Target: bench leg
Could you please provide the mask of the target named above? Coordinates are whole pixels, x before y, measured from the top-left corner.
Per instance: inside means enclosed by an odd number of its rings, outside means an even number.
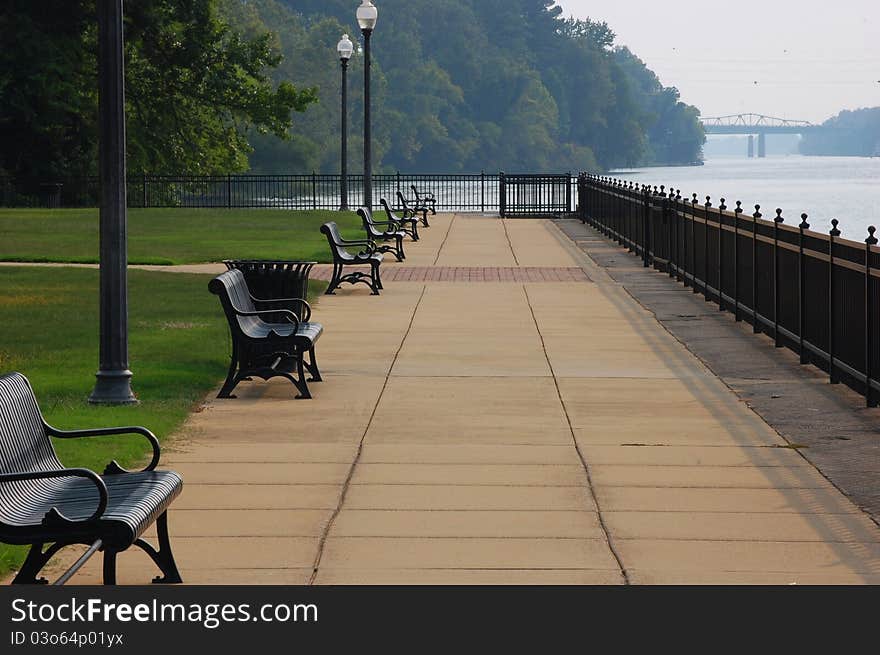
[[[156,577],[151,581],[155,584],[178,584],[183,582],[176,565],[171,548],[167,523],[167,510],[158,517],[156,522],[159,547],[158,551],[143,539],[139,539],[134,543],[148,554],[164,575]],[[106,564],[106,553],[105,555],[105,566]]]
[[[59,550],[69,544],[61,543],[52,544],[46,551],[43,551],[43,543],[37,543],[32,545],[24,562],[20,570],[13,580],[11,584],[48,584],[48,580],[43,577],[37,577],[40,571]]]
[[[381,277],[378,263],[371,265],[372,279],[372,283],[371,288],[373,288],[373,295],[379,295],[379,290],[385,289],[384,288],[381,281]]]
[[[423,208],[422,213],[422,223],[426,228],[430,227],[427,216],[428,216],[428,210]]]
[[[116,569],[117,551],[110,549],[104,550],[103,565],[103,585],[116,585]]]
[[[335,289],[339,287],[340,283],[340,279],[342,267],[340,264],[334,262],[333,269],[333,273],[328,287],[325,292],[325,295],[335,295]]]
[[[319,382],[323,381],[319,369],[317,365],[314,347],[309,349],[309,361],[305,362],[305,366],[311,375],[310,381]]]
[[[396,238],[397,260],[402,261],[406,259],[403,247],[403,235],[397,235]]]
[[[412,222],[412,235],[413,241],[419,241],[418,224],[418,220],[413,217],[414,219]]]

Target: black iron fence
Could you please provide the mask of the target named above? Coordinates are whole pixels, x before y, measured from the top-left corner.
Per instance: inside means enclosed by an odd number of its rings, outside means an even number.
[[[841,238],[836,219],[828,235],[810,230],[807,214],[800,215],[797,225],[786,224],[781,209],[774,210],[770,220],[765,220],[758,204],[750,214],[739,202],[729,208],[724,198],[715,206],[710,199],[683,198],[678,190],[638,185],[617,179],[581,174],[576,185],[580,218],[643,259],[643,265],[664,271],[734,315],[737,321],[749,321],[754,331],[771,335],[777,347],[788,347],[798,353],[803,364],[812,363],[828,371],[832,383],[842,382],[864,395],[870,408],[880,403],[880,334],[880,250],[873,226],[863,244]]]
[[[181,175],[170,176],[146,175],[129,177],[127,189],[128,205],[132,207],[249,208],[304,209],[339,209],[341,175],[313,174],[302,175],[231,175],[209,176]],[[489,212],[513,216],[552,215],[571,211],[574,182],[570,174],[552,175],[522,175],[477,173],[473,174],[405,174],[399,173],[373,175],[373,195],[377,208],[379,198],[385,198],[398,210],[397,190],[410,200],[414,197],[410,186],[415,186],[420,194],[433,193],[442,211]],[[99,185],[96,177],[66,179],[60,182],[21,186],[10,178],[0,177],[0,206],[35,207],[96,207],[99,201]],[[348,179],[349,206],[356,208],[363,204],[363,175],[350,175]]]
[[[523,217],[557,215],[571,212],[572,190],[572,177],[570,173],[562,175],[542,174],[506,174],[502,173],[500,177],[500,201],[499,212],[502,217]]]

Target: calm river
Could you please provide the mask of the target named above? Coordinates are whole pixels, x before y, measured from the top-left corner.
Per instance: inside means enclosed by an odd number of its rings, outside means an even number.
[[[782,208],[786,223],[798,225],[801,213],[807,212],[812,230],[827,232],[832,218],[838,218],[844,238],[862,241],[867,235],[867,226],[872,225],[880,227],[880,158],[838,157],[809,157],[793,155],[751,159],[743,158],[716,158],[707,160],[704,166],[690,167],[663,167],[618,170],[610,175],[644,184],[672,186],[688,196],[695,192],[703,203],[707,194],[712,197],[713,206],[717,206],[720,198],[725,198],[727,206],[732,209],[739,199],[748,213],[752,213],[756,203],[761,205],[762,214],[768,219],[775,215],[776,207]]]

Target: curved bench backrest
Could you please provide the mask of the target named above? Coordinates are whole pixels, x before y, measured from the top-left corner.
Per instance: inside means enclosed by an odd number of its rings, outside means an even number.
[[[396,193],[400,204],[404,211],[410,211],[409,205],[405,197],[399,189]]]
[[[257,311],[250,294],[243,273],[237,269],[231,269],[213,279],[209,284],[209,290],[219,296],[231,329],[240,331],[246,335],[255,335],[255,329],[261,322],[258,317],[250,316],[240,316],[236,312],[245,312],[249,313]]]
[[[13,372],[0,377],[0,472],[5,473],[57,470],[63,468],[57,457],[45,428],[43,419],[34,394],[29,382],[21,373]],[[0,499],[2,499],[4,485],[0,483]],[[26,483],[7,483],[12,486]]]

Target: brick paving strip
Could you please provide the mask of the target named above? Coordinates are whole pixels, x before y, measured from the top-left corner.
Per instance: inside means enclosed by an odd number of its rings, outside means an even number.
[[[584,270],[578,267],[415,267],[403,265],[384,265],[382,271],[382,282],[406,281],[411,282],[472,282],[476,283],[501,282],[513,283],[534,282],[571,282],[590,281]],[[315,279],[330,280],[332,275],[332,265],[318,265],[313,268],[310,277]],[[350,267],[353,271],[362,268],[366,272],[368,267]]]
[[[317,350],[326,382],[312,385],[314,401],[295,401],[285,381],[244,383],[236,400],[207,399],[165,451],[162,465],[182,472],[186,488],[169,513],[172,540],[181,570],[188,583],[222,584],[435,583],[880,583],[880,529],[593,261],[545,221],[438,215],[419,243],[407,244],[407,263],[387,265],[385,292],[376,298],[365,288],[345,288],[317,304],[314,316],[327,328]],[[146,557],[134,551],[120,556],[120,581],[143,584],[155,573]],[[73,582],[99,582],[100,562],[94,558]]]

